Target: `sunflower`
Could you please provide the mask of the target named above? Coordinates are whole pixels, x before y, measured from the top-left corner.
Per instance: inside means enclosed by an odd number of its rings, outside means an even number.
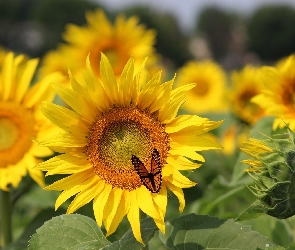
[[[226,86],[226,77],[224,72],[222,68],[216,63],[209,60],[199,62],[193,61],[187,62],[184,66],[179,69],[178,74],[178,79],[175,86],[182,86],[190,83],[194,83],[198,84],[187,94],[188,102],[183,105],[182,108],[187,111],[197,113],[209,112],[222,111],[226,110],[227,106],[224,97],[224,90]]]
[[[231,77],[231,81],[233,85],[233,89],[230,91],[229,96],[230,101],[232,104],[232,112],[243,121],[249,124],[253,124],[260,118],[265,115],[264,110],[258,105],[250,101],[255,96],[261,93],[264,88],[264,83],[259,73],[258,74],[259,69],[249,65],[245,67],[240,71],[236,71],[232,73]]]
[[[289,126],[294,132],[295,128],[295,55],[292,55],[280,61],[279,61],[275,67],[264,67],[262,70],[262,76],[264,79],[266,86],[265,90],[260,94],[254,97],[252,101],[261,107],[266,110],[266,114],[271,115],[276,117],[273,125],[273,129],[282,128],[289,124]]]
[[[55,90],[73,110],[50,103],[44,103],[42,110],[45,116],[65,132],[38,143],[62,154],[37,165],[36,169],[47,171],[47,175],[60,174],[70,175],[46,187],[47,190],[63,190],[56,202],[56,209],[72,196],[76,196],[68,207],[67,213],[72,213],[82,206],[93,200],[94,215],[99,226],[103,223],[107,231],[107,236],[115,231],[122,219],[126,214],[131,225],[135,238],[142,243],[140,228],[140,210],[152,217],[161,231],[165,232],[164,219],[167,203],[167,191],[171,190],[178,198],[180,203],[179,210],[182,211],[185,205],[184,195],[182,189],[191,187],[196,184],[181,174],[179,170],[191,170],[197,168],[201,165],[192,163],[188,158],[203,162],[204,158],[196,151],[220,148],[219,144],[208,139],[204,134],[220,125],[222,121],[214,122],[207,119],[191,115],[183,115],[176,117],[179,106],[185,102],[187,92],[196,85],[191,84],[172,90],[173,79],[161,84],[161,71],[145,84],[142,89],[138,88],[142,81],[146,81],[143,63],[138,71],[134,75],[134,57],[128,61],[118,81],[106,56],[102,53],[100,67],[102,81],[98,81],[90,66],[90,61],[88,56],[83,81],[78,81],[71,75],[71,89],[64,86],[54,85]]]
[[[50,51],[44,58],[40,70],[41,76],[46,75],[57,70],[66,75],[69,67],[74,75],[79,72],[84,66],[85,57],[90,53],[90,60],[94,73],[98,76],[100,75],[99,70],[100,54],[101,50],[109,59],[114,70],[115,75],[119,76],[128,60],[132,55],[137,59],[142,60],[148,56],[151,67],[158,62],[158,57],[154,55],[155,31],[145,29],[144,25],[140,24],[138,19],[135,15],[127,19],[122,14],[117,17],[112,25],[102,10],[98,9],[86,13],[87,26],[79,26],[72,24],[67,25],[63,37],[66,43],[59,45],[58,49],[54,51]]]
[[[23,176],[28,172],[30,175],[39,185],[44,186],[44,178],[41,170],[31,169],[39,162],[38,157],[45,157],[50,155],[53,151],[38,146],[32,142],[32,137],[39,140],[44,139],[46,134],[50,131],[52,126],[39,111],[37,107],[42,100],[46,100],[51,101],[54,96],[54,92],[50,89],[50,82],[59,80],[59,74],[52,74],[38,82],[34,86],[30,88],[30,84],[38,63],[37,59],[26,60],[23,54],[16,57],[10,51],[5,57],[0,68],[0,188],[7,191],[10,184],[15,188],[18,186]]]

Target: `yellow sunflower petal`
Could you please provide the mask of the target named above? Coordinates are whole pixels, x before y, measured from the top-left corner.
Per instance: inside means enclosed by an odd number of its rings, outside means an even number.
[[[176,148],[183,146],[189,146],[192,150],[196,151],[200,151],[212,149],[220,149],[223,147],[216,141],[214,141],[210,139],[206,138],[206,136],[196,136],[192,134],[190,135],[192,136],[184,135],[175,135],[177,136],[171,135],[171,145]]]
[[[6,84],[2,84],[2,101],[7,101],[9,98],[11,94],[11,90],[14,88],[13,84],[14,84],[12,80],[14,75],[13,70],[13,63],[14,57],[12,52],[11,52],[7,54],[2,65],[1,75],[2,77],[1,81]]]
[[[139,207],[142,211],[148,215],[153,218],[156,218],[160,220],[163,219],[162,214],[160,211],[160,210],[155,204],[153,200],[152,194],[142,185],[141,187],[136,190],[137,194],[137,203]]]
[[[7,185],[10,184],[15,188],[17,188],[23,176],[25,176],[27,173],[27,168],[24,159],[23,159],[16,164],[5,169],[4,173],[6,172],[5,177],[9,180],[5,180],[5,181]]]
[[[94,12],[95,13],[89,12],[86,13],[86,18],[90,25],[97,28],[97,30],[103,34],[110,34],[112,29],[111,24],[107,18],[107,17],[103,11],[99,9]]]
[[[82,136],[79,138],[78,138],[73,135],[68,133],[65,133],[61,134],[61,133],[50,137],[52,138],[49,139],[38,143],[40,146],[44,146],[49,147],[53,146],[58,147],[84,147],[87,143],[87,138],[86,138]]]
[[[83,171],[87,169],[91,168],[91,165],[89,168],[89,162],[84,158],[76,156],[70,156],[68,154],[64,154],[57,156],[53,157],[48,160],[44,162],[41,162],[33,168],[48,171],[47,174],[48,175],[56,173],[63,174],[67,174],[79,172]]]
[[[193,170],[198,168],[202,165],[194,163],[183,157],[175,156],[173,157],[171,156],[166,159],[167,163],[173,167],[178,170]]]
[[[132,94],[134,91],[134,87],[136,87],[133,82],[134,70],[134,58],[132,57],[127,63],[122,72],[119,83],[119,87],[120,103],[124,105],[125,106],[130,105],[130,101]]]
[[[154,221],[157,226],[163,235],[164,233],[165,235],[165,223],[163,218],[163,220],[159,220],[155,218],[153,218]]]
[[[155,99],[156,98],[159,91],[161,76],[161,72],[158,72],[143,88],[140,93],[138,97],[138,106],[140,109],[144,109],[151,105],[152,103]]]
[[[180,188],[188,188],[196,185],[197,183],[191,181],[180,173],[180,172],[168,164],[167,163],[163,169],[163,177],[171,183],[176,186]]]
[[[194,160],[198,161],[205,162],[205,161],[204,157],[196,152],[191,147],[187,146],[178,145],[176,148],[177,145],[173,145],[175,146],[174,148],[170,149],[169,153],[173,156],[177,156],[181,155],[191,159]]]
[[[175,194],[179,201],[179,211],[182,212],[185,206],[185,202],[184,195],[182,189],[174,185],[171,182],[167,181],[169,182],[165,182],[165,185]]]
[[[80,183],[93,176],[93,169],[89,169],[82,172],[76,173],[57,181],[50,185],[44,188],[46,190],[66,190],[70,189],[78,183]]]
[[[90,105],[77,92],[65,87],[59,85],[53,84],[52,86],[56,91],[63,99],[63,100],[77,112],[85,118],[87,118],[90,122],[94,120],[96,116],[95,112],[94,107]]]
[[[57,210],[60,206],[62,204],[71,197],[82,191],[89,189],[89,187],[93,185],[94,182],[97,182],[97,188],[101,190],[103,187],[103,185],[98,185],[100,184],[98,178],[88,178],[79,184],[74,186],[71,188],[62,192],[57,199],[55,205],[55,210]]]
[[[137,72],[136,71],[135,80],[135,86],[131,95],[131,99],[134,104],[137,105],[138,101],[138,97],[140,93],[140,86],[144,85],[141,83],[142,81],[145,82],[146,78],[145,76],[144,78],[145,71],[144,69],[147,59],[146,57],[145,59],[140,66]]]
[[[30,155],[26,155],[25,158],[25,162],[27,166],[27,169],[30,175],[35,182],[39,184],[39,186],[44,187],[45,185],[44,175],[42,171],[37,169],[32,168],[37,164],[37,162],[36,158]]]
[[[112,186],[106,183],[101,193],[98,194],[95,198],[93,203],[93,207],[95,218],[97,222],[100,227],[102,226],[102,222],[104,218],[104,213],[105,205],[107,204],[111,190],[112,190]]]
[[[43,104],[40,108],[43,114],[53,123],[63,129],[71,133],[73,133],[86,136],[88,132],[88,129],[86,125],[82,120],[80,115],[64,107],[51,103],[44,102]]]
[[[167,191],[166,186],[163,185],[161,188],[159,193],[158,194],[154,194],[153,197],[154,202],[156,203],[162,213],[163,217],[164,217],[166,213],[167,201]]]
[[[80,190],[82,191],[78,194],[76,196],[69,206],[67,210],[67,214],[73,213],[74,212],[81,207],[87,204],[96,197],[98,193],[100,193],[101,189],[97,188],[97,183],[96,183],[98,178],[94,178],[92,179],[97,180],[90,183],[93,185],[85,186],[83,184],[83,189]]]
[[[137,193],[136,191],[132,191],[131,193],[130,191],[130,203],[131,205],[129,210],[127,214],[127,217],[132,229],[134,237],[136,238],[136,240],[143,244],[144,244],[141,236],[140,220],[139,207],[137,203]]]
[[[109,61],[107,57],[102,53],[101,52],[101,56],[100,71],[101,77],[103,81],[109,83],[108,85],[104,86],[105,88],[106,93],[111,103],[115,104],[119,104],[119,90],[118,86],[113,70]]]
[[[187,127],[194,126],[201,126],[206,122],[209,120],[207,118],[203,118],[195,115],[181,115],[177,117],[174,120],[167,124],[165,129],[167,133],[174,133],[179,131]]]
[[[185,101],[186,99],[187,92],[194,87],[195,87],[195,84],[187,84],[187,85],[180,87],[177,88],[171,91],[171,94],[170,101],[159,110],[159,119],[163,124],[169,123],[175,118],[179,108]]]
[[[53,155],[53,151],[51,149],[44,147],[40,147],[36,144],[34,144],[31,149],[32,155],[33,155],[38,158],[43,158],[48,157],[52,155]],[[47,133],[49,132],[46,129]]]
[[[31,108],[40,104],[41,102],[46,100],[51,101],[53,100],[55,94],[51,86],[52,83],[61,81],[63,79],[61,75],[58,73],[53,73],[43,78],[38,82],[33,85],[29,90],[25,96],[23,103],[27,108]]]
[[[164,83],[160,85],[158,89],[158,94],[157,92],[156,97],[152,104],[149,107],[150,112],[152,113],[158,110],[165,105],[169,101],[173,83],[174,81],[174,77],[173,79]]]
[[[15,102],[16,100],[19,104],[22,101],[29,87],[32,80],[34,74],[36,70],[39,60],[37,59],[32,59],[27,62],[27,67],[25,68],[23,73],[21,77],[19,85],[17,87],[15,94]]]
[[[105,225],[107,232],[107,236],[111,235],[115,231],[125,215],[127,214],[130,206],[130,196],[129,191],[124,191],[120,189],[118,189],[122,191],[114,191],[114,188],[113,191],[113,198],[114,198],[113,202],[109,202],[107,206],[105,207],[104,211]],[[110,197],[111,199],[111,195],[110,193]]]

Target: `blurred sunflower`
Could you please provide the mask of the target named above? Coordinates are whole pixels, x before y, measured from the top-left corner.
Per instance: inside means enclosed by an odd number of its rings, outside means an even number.
[[[37,165],[36,169],[47,171],[47,175],[60,174],[66,174],[70,175],[44,188],[50,190],[63,190],[56,202],[56,209],[72,196],[76,196],[68,207],[67,213],[72,213],[82,206],[93,200],[93,208],[96,220],[100,227],[104,223],[108,235],[112,234],[117,228],[122,219],[126,215],[131,225],[135,238],[142,243],[140,228],[140,210],[152,217],[161,231],[165,231],[164,219],[167,205],[167,190],[171,190],[178,198],[180,203],[179,210],[182,211],[185,205],[184,195],[182,189],[191,187],[196,184],[181,174],[179,170],[191,170],[197,168],[201,165],[190,162],[187,158],[203,162],[204,158],[195,151],[221,148],[219,144],[208,139],[204,134],[220,125],[223,121],[215,122],[197,116],[189,115],[176,116],[179,106],[185,102],[187,92],[195,86],[191,84],[172,90],[173,80],[161,84],[161,76],[160,72],[145,84],[141,90],[139,84],[146,79],[143,73],[144,62],[141,66],[139,71],[134,75],[134,58],[128,61],[118,82],[106,56],[102,54],[100,68],[102,82],[98,81],[91,68],[89,57],[86,64],[86,70],[83,74],[85,80],[79,81],[71,76],[71,88],[55,85],[54,88],[73,110],[50,103],[45,103],[42,109],[45,116],[65,131],[61,134],[53,136],[49,140],[41,141],[40,145],[49,147],[63,154]]]
[[[272,115],[276,117],[273,126],[274,129],[278,128],[282,128],[289,124],[289,127],[295,132],[295,55],[292,55],[280,61],[279,61],[275,67],[263,67],[262,72],[262,76],[264,79],[266,88],[262,93],[254,97],[252,101],[264,109],[268,115]]]
[[[67,76],[68,68],[70,68],[73,75],[79,72],[84,66],[85,57],[90,53],[90,61],[94,72],[98,77],[100,74],[99,70],[100,54],[102,51],[109,59],[114,70],[115,75],[119,77],[128,59],[132,56],[142,61],[147,55],[151,64],[156,63],[157,59],[154,53],[155,31],[145,29],[144,25],[140,24],[138,19],[135,15],[127,19],[122,15],[117,16],[113,25],[107,18],[105,13],[99,9],[92,12],[86,12],[87,26],[82,27],[72,24],[66,25],[66,32],[62,35],[67,44],[61,44],[56,51],[51,51],[45,56],[40,69],[41,77],[57,70],[61,72]]]
[[[232,112],[243,121],[251,125],[255,123],[260,118],[265,115],[265,111],[258,105],[250,101],[255,96],[261,93],[264,88],[264,84],[260,74],[258,73],[258,69],[250,65],[245,67],[240,71],[236,71],[232,73],[231,77],[231,81],[233,85],[228,96],[231,104]]]
[[[178,74],[178,79],[175,86],[182,86],[189,83],[196,83],[196,86],[189,92],[187,97],[188,101],[181,107],[185,110],[190,112],[199,113],[209,112],[222,111],[226,110],[228,105],[225,101],[224,96],[224,90],[226,86],[226,77],[224,72],[222,68],[216,63],[210,60],[198,62],[192,60],[179,69]]]
[[[30,175],[39,185],[44,186],[44,178],[42,172],[36,169],[31,168],[36,165],[38,161],[37,157],[46,157],[53,153],[50,149],[38,147],[32,141],[32,137],[39,140],[44,139],[46,134],[50,131],[51,125],[40,112],[37,107],[40,102],[44,100],[51,101],[54,96],[54,92],[50,89],[50,83],[56,81],[60,78],[59,74],[52,74],[37,83],[32,87],[29,87],[36,69],[38,63],[37,59],[28,60],[24,59],[24,55],[20,55],[16,57],[11,53],[7,53],[0,68],[0,188],[7,191],[9,183],[16,188],[19,184],[23,176],[29,172]]]

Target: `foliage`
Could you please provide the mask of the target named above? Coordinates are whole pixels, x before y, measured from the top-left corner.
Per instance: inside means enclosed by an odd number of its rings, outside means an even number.
[[[293,32],[295,20],[295,10],[287,6],[262,6],[261,8],[257,9],[249,19],[247,27],[249,36],[248,43],[248,49],[253,51],[259,55],[263,60],[274,61],[286,56],[287,56],[295,51],[295,33]]]

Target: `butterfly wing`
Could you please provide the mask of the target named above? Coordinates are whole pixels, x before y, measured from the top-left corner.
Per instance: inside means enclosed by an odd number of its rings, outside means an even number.
[[[131,160],[134,167],[137,173],[141,179],[143,178],[147,178],[149,177],[149,173],[142,162],[141,162],[139,158],[134,155],[133,154]]]
[[[152,154],[151,163],[151,172],[153,176],[154,189],[154,193],[158,193],[160,190],[162,183],[162,172],[161,159],[160,154],[157,149],[154,149]]]
[[[160,160],[160,155],[158,151],[155,148],[152,154],[151,165],[151,172],[149,172],[139,158],[134,155],[132,155],[131,161],[136,171],[139,176],[142,183],[150,192],[154,193],[158,193],[161,187],[162,179],[161,169]]]

